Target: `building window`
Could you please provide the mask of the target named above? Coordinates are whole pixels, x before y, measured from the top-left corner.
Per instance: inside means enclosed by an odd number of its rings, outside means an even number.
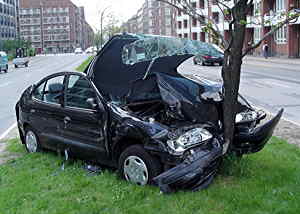
[[[182,34],[178,34],[178,37],[181,38],[182,38]]]
[[[219,13],[217,12],[213,12],[212,15],[214,21],[218,24],[219,22]]]
[[[192,26],[195,27],[197,26],[197,21],[194,17],[192,20]]]
[[[181,16],[181,12],[182,11],[178,10],[178,16]]]
[[[196,8],[196,2],[192,2],[192,7],[195,8]]]
[[[204,0],[199,0],[199,6],[202,10],[203,9],[205,8],[205,4]]]
[[[282,27],[278,30],[276,31],[275,35],[275,39],[277,44],[285,44],[287,41],[286,36],[287,28],[288,27],[284,26]]]
[[[201,32],[200,35],[200,40],[203,42],[205,42],[205,38],[206,40],[205,36],[205,32]]]
[[[256,2],[255,4],[254,2],[253,13],[253,14],[257,16],[261,15],[261,2]]]
[[[192,33],[192,38],[193,40],[197,40],[197,33],[193,32],[195,33]]]
[[[178,21],[178,29],[181,29],[182,27],[182,22],[180,21]]]
[[[261,28],[254,28],[254,43],[260,42],[259,41],[261,38]]]
[[[187,28],[188,24],[188,21],[186,20],[184,20],[184,28]]]
[[[284,11],[285,9],[285,0],[276,0],[276,4],[275,2],[276,5],[275,6],[276,12]]]
[[[188,34],[186,33],[184,33],[184,38],[188,38]]]

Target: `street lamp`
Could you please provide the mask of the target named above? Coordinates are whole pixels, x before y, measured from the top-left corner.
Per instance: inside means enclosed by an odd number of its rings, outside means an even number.
[[[101,18],[100,23],[100,32],[101,30],[100,35],[100,46],[101,44],[100,48],[102,48],[103,42],[103,21],[105,13],[106,10],[110,8],[110,6],[107,7],[101,12],[100,17]]]

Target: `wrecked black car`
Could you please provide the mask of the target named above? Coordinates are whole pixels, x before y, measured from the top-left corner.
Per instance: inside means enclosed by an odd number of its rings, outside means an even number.
[[[88,66],[84,73],[74,72],[62,72],[51,75],[25,90],[16,106],[16,115],[21,139],[28,152],[37,152],[44,148],[60,152],[66,152],[73,157],[116,168],[122,177],[129,181],[140,185],[151,184],[157,184],[163,192],[170,192],[178,189],[199,190],[209,185],[216,174],[220,161],[225,153],[230,152],[240,155],[257,152],[263,148],[272,134],[282,114],[282,110],[271,120],[263,125],[258,125],[265,116],[265,112],[254,110],[242,96],[239,97],[239,109],[236,117],[235,138],[232,146],[228,152],[223,140],[223,123],[222,108],[223,94],[222,85],[202,80],[194,81],[183,76],[177,72],[177,67],[184,61],[196,54],[205,53],[213,47],[208,44],[189,40],[165,37],[124,34],[112,37]]]

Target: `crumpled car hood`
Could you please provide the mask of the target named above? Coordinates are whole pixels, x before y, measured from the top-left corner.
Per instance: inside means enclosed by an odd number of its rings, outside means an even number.
[[[92,67],[84,72],[90,76],[96,87],[112,100],[117,100],[129,93],[132,82],[138,79],[142,79],[145,75],[150,64],[151,60],[155,59],[155,63],[151,66],[151,72],[161,73],[173,75],[177,75],[177,68],[180,64],[200,51],[204,53],[215,48],[209,44],[199,42],[192,42],[192,40],[182,40],[175,38],[139,35],[127,34],[113,36],[99,52],[96,57],[95,63]],[[173,40],[177,41],[176,46],[172,42]]]

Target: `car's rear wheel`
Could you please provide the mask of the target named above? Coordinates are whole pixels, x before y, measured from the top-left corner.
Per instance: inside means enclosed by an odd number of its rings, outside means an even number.
[[[41,151],[41,146],[39,142],[38,136],[37,135],[31,128],[27,128],[25,132],[25,145],[26,149],[29,153],[33,153]]]
[[[28,63],[25,63],[25,67],[28,67]]]
[[[18,68],[18,65],[15,64],[14,67],[17,68]]]
[[[4,71],[6,74],[8,71],[8,65],[6,65],[6,69]]]
[[[123,178],[130,182],[140,185],[153,184],[153,178],[158,175],[161,171],[161,165],[159,161],[154,157],[147,153],[144,148],[140,145],[132,145],[123,151],[119,159],[119,172],[122,178]]]

